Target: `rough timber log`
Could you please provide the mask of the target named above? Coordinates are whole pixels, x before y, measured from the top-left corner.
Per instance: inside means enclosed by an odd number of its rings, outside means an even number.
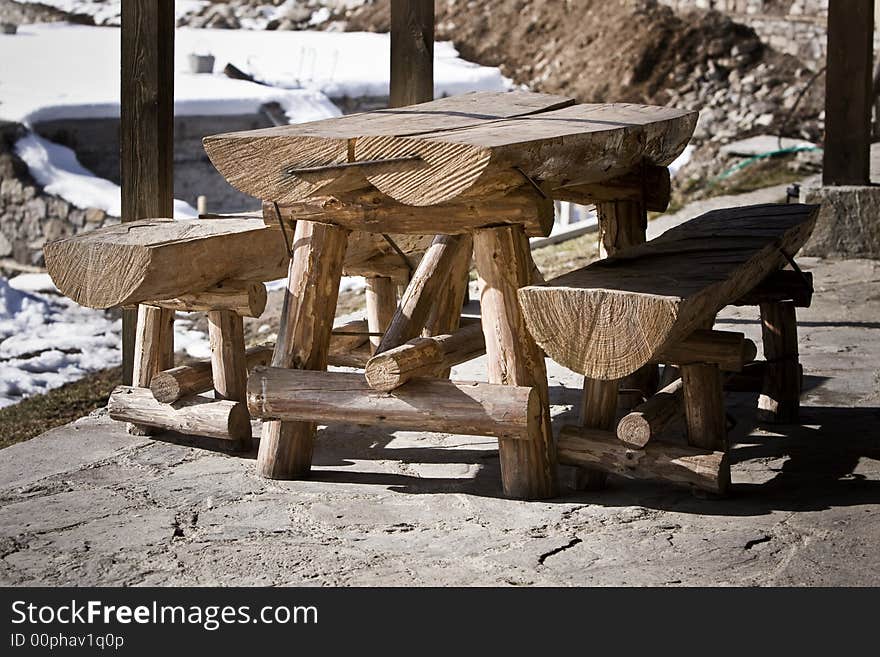
[[[200,292],[183,294],[173,299],[155,300],[144,300],[144,304],[175,310],[191,312],[200,311],[230,311],[244,317],[259,317],[265,309],[267,301],[267,292],[264,284],[260,282],[232,281],[223,281],[217,285]]]
[[[666,232],[657,239],[560,277],[542,286],[529,286],[518,291],[528,329],[547,355],[566,367],[594,378],[617,379],[633,372],[670,346],[678,343],[727,304],[743,296],[759,281],[788,262],[783,252],[793,255],[809,236],[815,221],[816,206],[793,205],[764,205],[711,212]]]
[[[368,331],[374,335],[369,336],[369,341],[371,345],[371,353],[379,346],[382,336],[390,324],[397,309],[397,285],[391,277],[383,276],[371,276],[366,278],[365,297]]]
[[[351,196],[324,196],[307,199],[297,203],[279,206],[281,218],[286,221],[309,220],[335,224],[353,230],[380,233],[413,234],[421,235],[441,227],[445,234],[465,233],[482,226],[504,224],[522,224],[530,237],[548,236],[555,220],[552,199],[543,197],[531,188],[516,190],[506,195],[483,199],[465,200],[426,207],[416,207],[402,204],[374,189]],[[268,225],[278,225],[273,203],[264,202],[264,217]]]
[[[635,449],[642,449],[674,419],[680,416],[683,412],[683,387],[681,379],[677,379],[623,417],[617,425],[616,433],[619,440],[629,447]]]
[[[410,380],[419,377],[438,376],[453,366],[480,356],[485,353],[485,341],[480,323],[472,323],[451,334],[417,338],[372,357],[366,364],[365,377],[368,384],[373,390],[390,391],[398,388]]]
[[[544,111],[575,104],[571,98],[526,92],[485,92],[451,97],[411,106],[394,108],[301,124],[210,136],[203,140],[205,150],[217,170],[236,188],[255,197],[285,203],[292,203],[311,197],[351,191],[371,186],[364,173],[392,166],[396,169],[425,166],[416,161],[360,166],[331,166],[350,164],[357,139],[364,136],[414,135],[444,129],[453,130],[506,118]],[[299,172],[286,173],[293,167]]]
[[[141,305],[138,308],[134,343],[132,381],[135,386],[146,388],[155,374],[160,371],[173,367],[174,361],[174,311],[149,306]],[[132,423],[128,425],[128,432],[137,435],[148,435],[154,431],[150,426]]]
[[[266,419],[326,424],[349,423],[404,429],[491,436],[520,441],[529,440],[533,424],[540,419],[540,397],[533,388],[498,385],[481,382],[457,382],[435,379],[420,379],[412,381],[390,394],[371,389],[361,374],[268,368],[257,368],[251,376],[248,385],[248,405],[254,416]]]
[[[557,446],[559,463],[599,469],[629,478],[659,480],[689,486],[719,494],[724,494],[729,484],[729,464],[725,453],[653,441],[645,449],[632,450],[618,440],[613,432],[567,426],[562,428]]]
[[[601,105],[577,105],[521,117],[453,130],[440,130],[416,136],[364,136],[355,142],[355,160],[360,161],[418,156],[423,164],[406,168],[369,171],[366,177],[376,188],[403,203],[414,205],[432,205],[463,196],[479,198],[527,184],[527,180],[540,181],[554,189],[575,181],[583,185],[623,175],[642,162],[665,167],[681,152],[693,133],[697,113],[676,109],[627,104]]]
[[[390,323],[375,352],[381,353],[391,348],[396,347],[419,335],[425,327],[431,311],[438,301],[443,289],[449,286],[450,276],[454,266],[461,258],[461,251],[465,249],[469,251],[471,247],[471,240],[466,235],[441,235],[436,236],[415,270]]]
[[[678,365],[706,363],[718,365],[721,370],[733,372],[741,371],[745,365],[753,361],[757,353],[757,347],[753,341],[746,338],[743,333],[701,329],[694,331],[680,342],[670,345],[659,353],[652,360],[659,363]]]
[[[325,370],[328,363],[328,354],[348,231],[334,226],[303,221],[298,223],[294,239],[294,252],[290,264],[281,322],[272,360],[273,367],[317,370]],[[266,478],[281,479],[306,476],[311,467],[313,445],[316,426],[311,422],[263,422],[257,462],[257,472]]]
[[[152,377],[149,387],[157,401],[164,403],[173,403],[183,398],[207,392],[213,385],[211,360],[202,361],[162,371]],[[332,329],[340,332],[331,335],[328,359],[328,365],[364,367],[371,354],[363,348],[367,341],[367,325],[365,320],[355,320]],[[249,348],[245,352],[246,369],[249,371],[258,366],[268,366],[271,360],[273,351],[273,345],[261,345]]]
[[[189,365],[181,366],[160,372],[152,377],[149,387],[155,399],[160,403],[171,404],[181,399],[203,393],[211,389],[213,385],[211,360],[207,360]],[[271,361],[272,351],[272,346],[258,346],[248,349],[245,353],[245,360],[248,371],[259,365],[267,365]]]
[[[662,212],[668,208],[671,196],[671,180],[668,168],[659,166],[644,166],[622,175],[599,183],[573,181],[559,187],[543,190],[553,199],[587,205],[601,203],[624,201],[641,201],[647,211]]]
[[[481,93],[454,97],[418,105],[298,125],[206,137],[204,145],[213,163],[232,185],[251,195],[287,204],[316,196],[337,194],[374,186],[401,203],[420,206],[440,204],[462,196],[478,198],[541,181],[553,189],[571,182],[588,184],[623,175],[640,164],[666,166],[682,151],[693,131],[697,113],[667,108],[632,105],[573,105],[571,99],[521,92],[507,94]]]
[[[237,442],[243,445],[251,436],[250,418],[245,403],[226,400],[213,400],[201,397],[190,398],[171,404],[159,403],[148,388],[118,386],[111,395],[108,402],[108,412],[112,419],[134,423],[138,426],[148,426],[163,430],[176,431],[184,434],[202,436]]]
[[[474,234],[474,252],[478,274],[483,283],[481,293],[481,319],[487,350],[487,368],[490,382],[536,388],[540,399],[539,418],[530,441],[500,440],[499,447],[504,493],[512,498],[541,499],[555,496],[557,484],[546,370],[543,355],[528,332],[517,301],[517,290],[531,281],[534,269],[527,238],[519,225],[478,229]]]
[[[799,415],[799,404],[801,388],[801,370],[798,357],[797,326],[795,303],[790,301],[775,303],[761,303],[760,308],[762,327],[762,339],[767,363],[761,393],[758,400],[758,417],[762,422],[796,423]]]
[[[124,223],[52,242],[44,247],[47,268],[60,291],[81,305],[102,308],[134,304],[146,300],[174,299],[182,295],[200,292],[229,279],[260,281],[273,280],[283,276],[289,259],[279,230],[268,227],[258,219],[231,218],[200,220],[155,220]]]

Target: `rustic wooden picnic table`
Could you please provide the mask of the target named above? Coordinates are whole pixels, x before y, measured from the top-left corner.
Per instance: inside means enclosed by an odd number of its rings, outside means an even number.
[[[467,397],[467,408],[478,407],[471,420],[450,423],[450,430],[470,430],[498,436],[505,495],[536,500],[555,495],[556,474],[544,356],[526,328],[516,291],[540,277],[531,259],[528,236],[549,234],[553,221],[553,199],[596,204],[606,252],[644,242],[647,210],[665,209],[669,194],[668,165],[682,152],[695,127],[696,113],[669,108],[629,104],[579,104],[567,97],[519,92],[469,94],[397,109],[383,110],[310,123],[206,137],[204,146],[215,166],[234,187],[264,200],[264,220],[281,225],[291,253],[283,314],[271,366],[296,370],[326,370],[339,284],[349,243],[362,233],[390,236],[434,236],[417,267],[407,260],[417,247],[390,255],[412,272],[398,305],[392,288],[380,289],[381,277],[371,279],[370,323],[376,356],[403,348],[413,371],[443,374],[462,357],[446,338],[412,346],[419,335],[457,335],[472,251],[481,282],[481,322],[490,383],[534,390],[518,402],[527,431],[518,436],[496,415],[512,413],[490,386]],[[294,403],[265,376],[250,402],[264,419],[258,458],[259,473],[271,478],[298,478],[309,473],[316,425],[339,417],[353,422],[386,421],[383,403],[406,401],[388,411],[417,418],[444,414],[466,413],[457,401],[468,394],[464,385],[399,387],[400,394],[376,391],[330,374],[301,380],[299,401]],[[613,420],[610,382],[587,380],[583,410],[597,429]],[[333,403],[349,404],[334,415]],[[433,368],[424,369],[428,351]],[[307,385],[319,388],[304,394]]]

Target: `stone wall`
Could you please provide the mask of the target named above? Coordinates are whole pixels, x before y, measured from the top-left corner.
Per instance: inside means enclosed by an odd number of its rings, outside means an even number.
[[[753,28],[762,40],[779,52],[794,55],[814,69],[823,66],[825,56],[828,0],[659,0],[664,4],[668,5],[679,11],[694,9],[712,9],[728,14],[736,20]]]
[[[62,199],[46,193],[31,177],[26,166],[12,151],[13,144],[24,134],[24,127],[8,123],[0,126],[0,260],[10,258],[22,264],[43,265],[42,247],[45,242],[60,237],[89,231],[106,224],[119,221],[97,208],[79,209]]]
[[[97,208],[81,209],[45,192],[30,176],[25,165],[13,152],[14,143],[26,132],[21,125],[7,123],[0,125],[0,260],[11,258],[21,264],[43,265],[42,246],[46,241],[91,230],[120,220]],[[267,106],[261,112],[247,115],[179,117],[175,118],[174,173],[174,195],[195,207],[199,195],[206,195],[210,212],[236,212],[260,209],[259,201],[232,188],[212,165],[201,144],[205,135],[270,127],[281,108]],[[82,165],[100,177],[120,184],[119,119],[78,119],[43,122],[34,126],[34,131],[49,140],[73,148]],[[387,97],[333,98],[343,113],[360,112],[387,106]]]
[[[174,124],[174,197],[195,206],[198,195],[206,195],[211,212],[233,212],[260,208],[257,200],[232,188],[212,166],[202,146],[202,138],[207,135],[269,127],[273,124],[266,114],[227,116],[189,116],[176,118]],[[100,177],[120,184],[119,119],[78,119],[45,122],[34,125],[34,130],[48,140],[68,146],[75,151],[82,165]]]

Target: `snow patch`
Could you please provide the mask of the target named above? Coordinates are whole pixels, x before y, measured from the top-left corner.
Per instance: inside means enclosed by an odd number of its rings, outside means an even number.
[[[96,176],[80,164],[73,150],[64,146],[46,140],[34,134],[29,134],[16,141],[15,152],[27,165],[31,174],[46,192],[60,197],[79,208],[100,208],[112,216],[117,217],[121,216],[121,188],[113,182]],[[174,200],[174,216],[178,218],[197,217],[197,211],[184,201]]]
[[[388,94],[390,62],[390,37],[386,34],[307,31],[263,31],[178,28],[175,37],[175,115],[255,114],[266,103],[280,103],[291,122],[310,121],[340,115],[328,97],[384,96]],[[0,86],[3,96],[0,106],[0,118],[29,125],[48,120],[88,118],[114,118],[119,116],[120,78],[120,29],[52,23],[21,26],[17,36],[0,36],[0,60],[15,64],[0,67]],[[440,96],[483,90],[508,90],[512,84],[495,68],[482,66],[462,60],[450,42],[438,42],[435,46],[435,95]],[[193,74],[189,72],[189,54],[199,52],[214,54],[216,74]],[[266,85],[227,78],[221,71],[230,62]]]

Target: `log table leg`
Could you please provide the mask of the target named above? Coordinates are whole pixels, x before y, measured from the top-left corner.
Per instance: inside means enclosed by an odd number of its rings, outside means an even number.
[[[762,336],[765,358],[767,363],[761,393],[758,400],[758,417],[762,422],[797,423],[799,415],[799,403],[801,388],[801,372],[798,357],[797,327],[795,304],[791,301],[760,303],[760,312],[762,324]]]
[[[326,370],[331,333],[347,241],[348,231],[334,226],[300,220],[297,225],[279,332],[272,360],[272,367],[318,370]],[[257,463],[258,474],[268,478],[279,479],[299,478],[306,476],[310,470],[316,425],[312,422],[288,422],[270,421],[263,424]]]
[[[485,337],[490,382],[534,387],[541,397],[540,409],[542,416],[532,439],[527,441],[499,439],[499,450],[504,492],[508,497],[528,499],[545,499],[556,495],[556,462],[551,428],[547,377],[543,355],[528,331],[518,303],[517,290],[531,282],[532,265],[528,241],[521,225],[478,229],[474,235],[474,251],[478,273],[483,282],[481,294],[482,322]]]
[[[423,335],[429,337],[440,335],[452,334],[459,328],[462,309],[467,291],[469,280],[469,273],[473,250],[472,239],[469,235],[464,235],[449,274],[449,278],[446,288],[442,291],[439,301],[433,310]],[[438,374],[438,378],[449,378],[450,370],[446,369]]]
[[[134,348],[133,383],[135,387],[150,388],[153,376],[174,366],[174,346],[173,337],[174,311],[146,305],[139,305]],[[128,432],[135,435],[150,435],[158,430],[145,425],[128,424]]]
[[[591,429],[613,431],[615,427],[618,404],[619,380],[601,380],[585,377],[580,414],[580,426]],[[607,472],[596,468],[584,467],[578,467],[575,486],[579,490],[601,490],[605,486],[607,479]]]
[[[366,277],[366,303],[368,331],[372,333],[385,333],[397,309],[397,286],[392,278],[382,276]],[[382,335],[370,336],[371,353],[375,352],[381,341]]]

